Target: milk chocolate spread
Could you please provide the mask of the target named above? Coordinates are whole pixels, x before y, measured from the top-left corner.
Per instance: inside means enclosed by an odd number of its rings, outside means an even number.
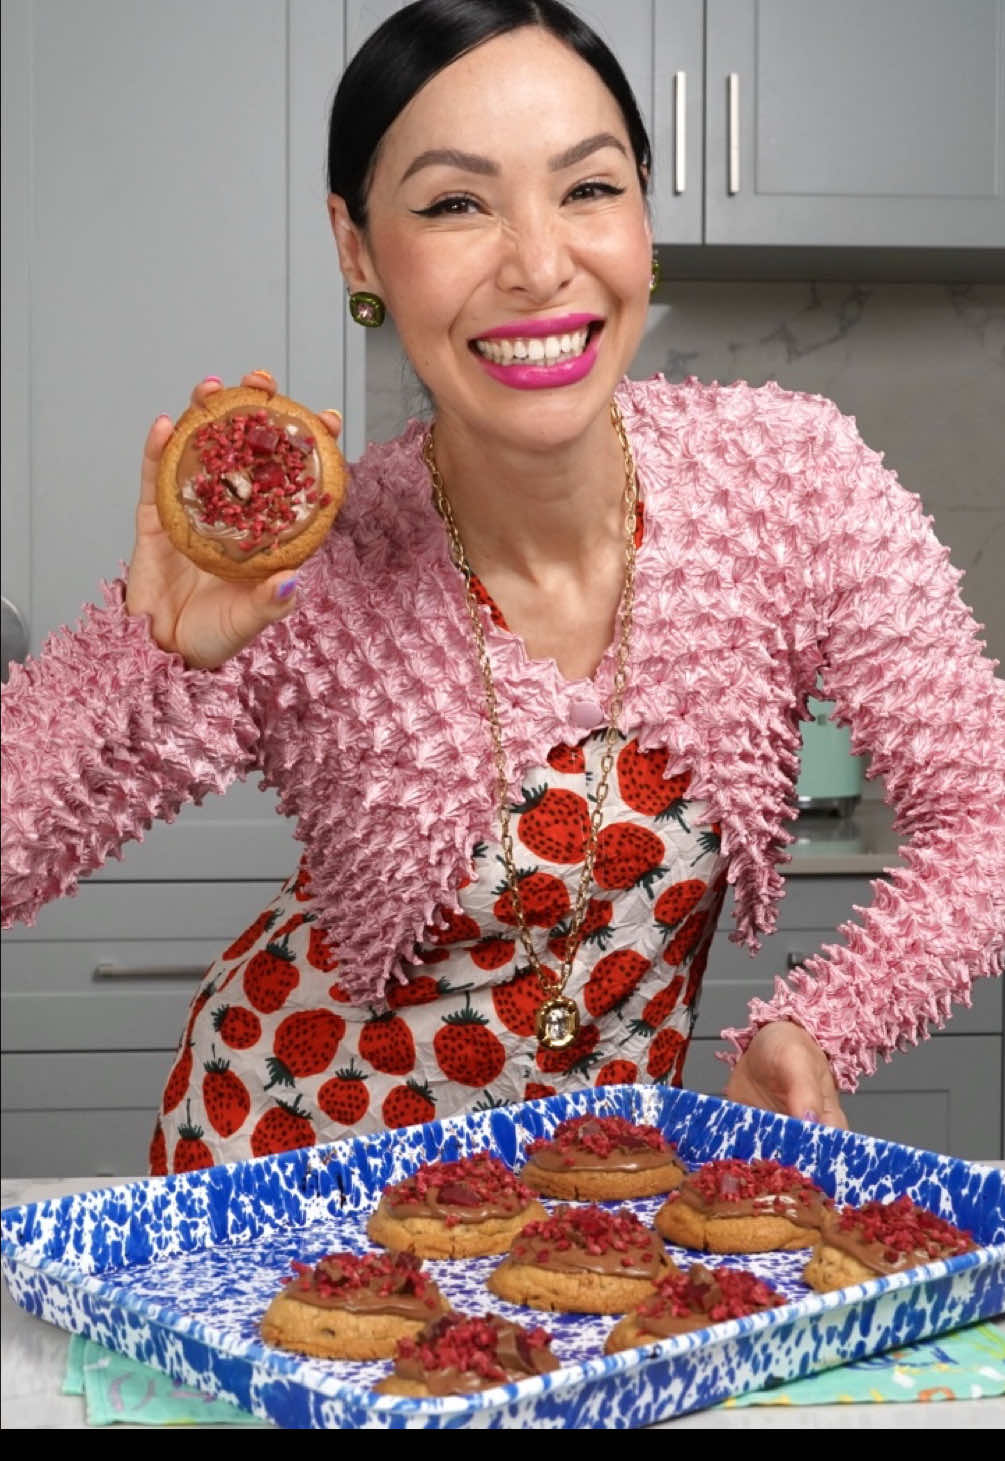
[[[395,1369],[396,1376],[423,1384],[433,1395],[447,1395],[482,1390],[504,1383],[551,1371],[559,1367],[559,1362],[550,1351],[551,1336],[540,1327],[526,1330],[493,1314],[473,1319],[452,1312],[432,1322],[413,1339],[399,1341]]]
[[[872,1202],[860,1209],[849,1207],[826,1215],[821,1235],[824,1243],[850,1255],[877,1274],[887,1274],[970,1251],[976,1247],[971,1235],[916,1205],[905,1195],[890,1203]]]
[[[630,1173],[678,1164],[674,1147],[667,1142],[656,1127],[634,1124],[621,1117],[601,1117],[588,1115],[569,1119],[558,1126],[552,1138],[533,1142],[528,1147],[529,1160],[527,1167],[550,1171],[593,1170]]]
[[[324,1309],[337,1309],[352,1313],[390,1315],[425,1322],[435,1313],[441,1313],[448,1307],[435,1283],[422,1270],[422,1260],[406,1253],[357,1255],[349,1253],[334,1253],[323,1258],[313,1267],[294,1262],[297,1276],[288,1282],[280,1297]]]
[[[383,1199],[384,1210],[395,1219],[433,1218],[442,1221],[450,1228],[459,1224],[476,1224],[491,1218],[505,1219],[514,1217],[537,1198],[499,1159],[483,1153],[456,1161],[427,1164],[405,1180],[386,1188]]]
[[[686,1273],[668,1276],[658,1283],[656,1293],[641,1304],[634,1314],[636,1326],[642,1333],[663,1338],[785,1304],[787,1300],[754,1274],[724,1267],[714,1270],[696,1262]]]
[[[315,517],[325,498],[320,485],[321,465],[315,442],[301,423],[273,409],[249,410],[245,407],[230,412],[195,430],[186,444],[178,463],[177,480],[182,505],[194,531],[215,543],[226,556],[242,563],[260,552],[286,542],[304,530]]]
[[[817,1228],[832,1204],[820,1188],[796,1169],[768,1160],[758,1159],[748,1162],[731,1159],[710,1162],[687,1176],[667,1201],[682,1201],[706,1218],[783,1217],[796,1225]]]
[[[524,1227],[511,1246],[510,1261],[515,1264],[527,1264],[559,1272],[601,1275],[654,1281],[666,1271],[667,1254],[659,1235],[647,1228],[627,1208],[613,1212],[594,1204],[582,1207],[560,1206],[547,1220],[532,1222]]]

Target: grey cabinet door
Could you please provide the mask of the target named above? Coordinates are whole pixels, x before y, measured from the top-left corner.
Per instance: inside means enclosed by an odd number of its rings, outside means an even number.
[[[706,115],[706,243],[742,244],[1005,247],[1005,4],[1000,0],[772,0],[707,0]],[[735,76],[734,127],[730,127],[729,76]]]
[[[247,369],[265,365],[297,397],[321,409],[342,402],[344,299],[325,211],[325,109],[344,57],[343,8],[323,0],[244,0],[238,24],[227,0],[176,0],[168,7],[117,0],[15,0],[4,6],[5,326],[12,349],[4,361],[3,592],[18,603],[29,623],[33,653],[60,624],[71,623],[130,554],[143,439],[157,412],[181,413],[193,382],[210,373],[232,383]],[[157,827],[98,877],[120,879],[284,877],[297,860],[289,824],[275,816],[273,800],[248,784],[183,812],[172,828]]]

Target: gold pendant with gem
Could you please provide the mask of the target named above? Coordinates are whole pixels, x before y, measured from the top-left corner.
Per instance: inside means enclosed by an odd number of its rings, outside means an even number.
[[[539,1044],[546,1049],[558,1051],[568,1048],[577,1037],[580,1027],[579,1011],[574,1001],[560,994],[546,1000],[538,1009],[535,1022],[535,1031]]]

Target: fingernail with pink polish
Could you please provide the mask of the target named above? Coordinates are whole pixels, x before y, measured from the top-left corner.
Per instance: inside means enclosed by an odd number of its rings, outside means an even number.
[[[222,379],[215,376],[209,376],[204,378],[203,384],[209,383],[222,384]]]
[[[283,582],[276,591],[275,597],[279,601],[285,601],[291,597],[298,587],[298,578],[294,577]]]
[[[803,1118],[805,1121],[816,1122],[820,1122],[820,1117],[818,1112],[812,1109],[807,1109],[804,1113]]]

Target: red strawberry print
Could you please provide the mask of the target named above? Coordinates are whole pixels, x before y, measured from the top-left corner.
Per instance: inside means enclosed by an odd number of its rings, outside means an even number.
[[[529,927],[551,928],[571,910],[570,894],[564,882],[554,875],[532,870],[518,876],[518,890],[525,921]],[[493,890],[500,894],[492,909],[499,922],[512,926],[517,924],[513,892],[505,887]]]
[[[658,1032],[650,1047],[647,1062],[647,1073],[656,1080],[662,1081],[669,1074],[677,1059],[687,1048],[687,1038],[678,1030],[668,1026]]]
[[[638,1075],[638,1067],[634,1062],[624,1059],[613,1059],[601,1067],[594,1080],[594,1085],[598,1087],[609,1084],[628,1084],[636,1082]]]
[[[193,1056],[187,1040],[185,1046],[170,1073],[163,1096],[163,1113],[168,1114],[177,1108],[188,1091],[193,1065]]]
[[[165,1136],[159,1120],[155,1126],[155,1130],[150,1145],[148,1155],[149,1174],[156,1176],[166,1175],[168,1171],[166,1144]]]
[[[393,984],[388,988],[386,996],[389,1007],[395,1010],[430,1003],[455,990],[445,978],[437,979],[429,975],[421,975],[412,978],[406,982]]]
[[[600,1034],[599,1028],[594,1023],[582,1026],[575,1040],[564,1050],[554,1051],[543,1048],[538,1049],[536,1057],[537,1067],[546,1073],[570,1073],[574,1071],[585,1074],[596,1059],[592,1054],[598,1042]]]
[[[515,940],[493,937],[488,937],[480,940],[469,952],[472,960],[478,968],[487,971],[493,971],[503,967],[513,959],[516,948]]]
[[[619,794],[626,805],[643,815],[654,818],[659,822],[674,817],[685,831],[689,831],[683,819],[684,794],[690,784],[690,773],[665,778],[665,773],[669,760],[669,753],[665,748],[643,752],[639,750],[637,739],[633,739],[619,753],[616,764]]]
[[[429,941],[442,946],[479,939],[481,932],[480,925],[472,918],[456,909],[452,910],[440,905],[434,912],[434,925],[428,932]],[[434,926],[442,922],[446,927]]]
[[[250,1004],[261,1013],[272,1014],[283,1006],[292,991],[299,983],[300,976],[288,944],[284,943],[269,943],[266,949],[255,954],[248,964],[243,977],[243,987]]]
[[[528,1036],[535,1034],[535,1024],[537,1012],[544,1000],[545,996],[540,980],[531,966],[524,966],[508,981],[493,987],[491,993],[495,1013],[506,1028],[517,1035]]]
[[[665,890],[657,899],[653,907],[653,918],[668,931],[674,927],[694,909],[707,890],[707,884],[701,879],[694,878],[675,883]]]
[[[426,966],[450,960],[450,948],[442,947],[431,949],[424,949],[417,947],[414,955],[417,961]]]
[[[362,1025],[358,1040],[358,1054],[375,1069],[386,1074],[405,1075],[414,1068],[416,1056],[412,1033],[407,1023],[392,1011],[376,1014]]]
[[[306,956],[308,963],[321,972],[332,972],[338,965],[333,946],[328,935],[324,929],[312,925],[309,931],[308,947]]]
[[[249,1114],[251,1103],[250,1094],[242,1081],[230,1068],[230,1062],[217,1058],[213,1048],[213,1060],[204,1064],[205,1072],[202,1091],[204,1108],[209,1122],[220,1136],[229,1137],[239,1129]]]
[[[580,945],[596,945],[603,951],[613,935],[611,924],[613,913],[613,904],[608,900],[590,898],[588,902],[580,938]],[[552,928],[548,943],[548,949],[560,962],[565,960],[570,926],[567,920]]]
[[[391,1129],[428,1122],[435,1118],[435,1102],[429,1086],[410,1079],[404,1084],[393,1087],[383,1101],[381,1110],[385,1125]]]
[[[293,892],[297,901],[308,901],[312,899],[313,895],[311,891],[311,875],[307,866],[307,856],[305,853],[300,859],[297,876],[293,886]]]
[[[226,961],[237,958],[249,951],[265,932],[271,929],[277,919],[278,915],[274,910],[266,910],[222,953],[221,960]]]
[[[365,1115],[369,1107],[370,1095],[364,1083],[369,1078],[350,1061],[349,1066],[336,1071],[334,1076],[322,1085],[317,1094],[317,1105],[331,1120],[347,1126],[355,1124]]]
[[[324,1072],[330,1065],[346,1030],[346,1020],[328,1009],[316,1008],[291,1014],[280,1023],[275,1032],[272,1055],[266,1061],[270,1079],[266,1089],[277,1084],[293,1085],[295,1080]]]
[[[650,966],[650,961],[632,949],[618,949],[602,957],[593,968],[583,991],[583,1003],[588,1013],[595,1017],[602,1016],[622,1003],[631,994]]]
[[[552,749],[547,756],[548,764],[554,769],[564,774],[582,774],[585,770],[585,755],[581,745],[571,747],[563,743]]]
[[[524,801],[511,809],[518,815],[517,837],[532,854],[555,864],[577,864],[583,861],[590,830],[590,810],[584,797],[567,789],[543,787],[525,793]]]
[[[185,1036],[186,1042],[191,1039],[194,1026],[197,1018],[216,990],[214,981],[198,991],[192,1001]]]
[[[684,982],[684,975],[676,975],[669,983],[655,994],[644,1006],[639,1020],[630,1023],[630,1034],[651,1037],[669,1016],[677,1005]]]
[[[524,1096],[524,1100],[528,1101],[551,1096],[556,1094],[556,1088],[553,1086],[536,1082],[529,1082],[525,1085]]]
[[[684,1007],[694,1008],[701,986],[711,946],[711,937],[698,950],[694,956],[689,971],[687,985],[683,1000]]]
[[[672,966],[677,966],[684,962],[693,951],[708,923],[709,916],[707,910],[701,910],[692,914],[683,925],[668,945],[662,956],[664,961]]]
[[[608,889],[626,889],[641,883],[649,892],[651,883],[667,871],[661,864],[665,849],[662,840],[647,828],[628,822],[614,822],[603,828],[598,836],[594,878],[599,886]]]
[[[212,1018],[213,1026],[223,1042],[232,1049],[243,1050],[252,1048],[260,1040],[262,1031],[261,1022],[256,1014],[242,1006],[231,1006],[223,1005],[214,1012]]]
[[[241,961],[236,964],[217,985],[215,993],[220,993],[233,981],[236,976],[242,972],[245,966],[245,961]]]
[[[351,1003],[351,995],[340,983],[335,982],[328,988],[328,995],[330,999],[336,1002],[344,1002]]]
[[[312,915],[301,912],[294,914],[277,929],[273,937],[277,941],[291,933],[306,923],[311,921]]]
[[[471,1008],[470,999],[467,995],[464,1009],[445,1016],[441,1027],[434,1036],[433,1047],[438,1064],[447,1078],[461,1084],[476,1087],[487,1086],[498,1077],[504,1067],[506,1054],[504,1045],[488,1027],[488,1019]]]
[[[508,627],[502,613],[477,576],[472,573],[469,578],[470,591],[477,602],[481,604],[489,610],[491,621],[498,627],[506,631]]]
[[[210,1149],[202,1139],[204,1133],[203,1128],[192,1125],[189,1101],[186,1106],[186,1122],[179,1127],[179,1138],[175,1146],[172,1165],[173,1172],[178,1173],[188,1172],[214,1166],[214,1160]]]
[[[252,1155],[258,1157],[274,1154],[314,1144],[316,1138],[314,1128],[306,1113],[299,1108],[303,1097],[298,1093],[294,1105],[279,1101],[262,1115],[251,1134],[250,1145]]]

